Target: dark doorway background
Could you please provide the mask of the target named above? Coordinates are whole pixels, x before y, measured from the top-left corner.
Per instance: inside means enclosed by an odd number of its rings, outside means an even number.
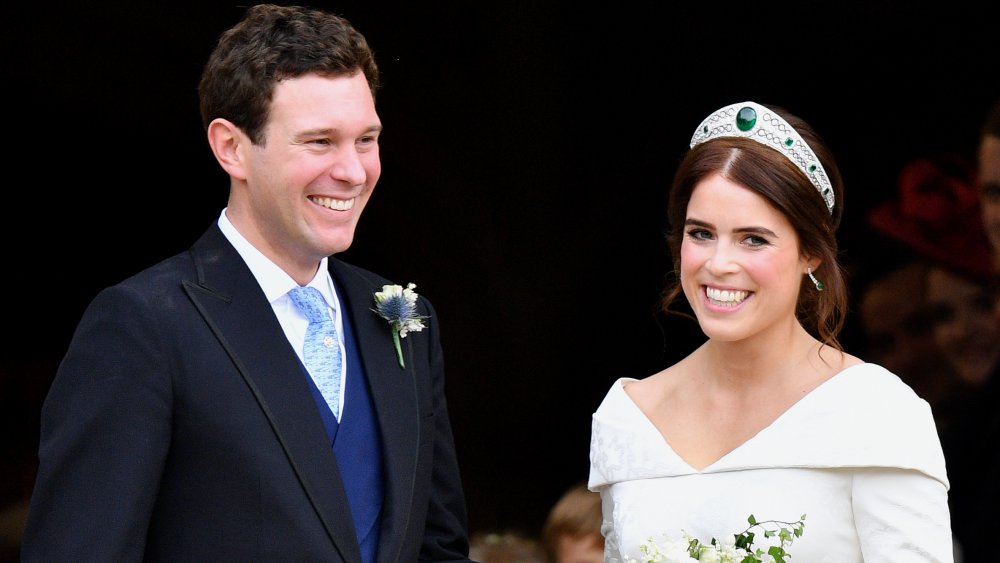
[[[894,258],[864,223],[865,211],[895,194],[896,175],[907,160],[944,151],[973,152],[979,124],[1000,88],[1000,41],[996,21],[963,2],[813,2],[744,4],[612,2],[585,9],[581,4],[544,2],[396,3],[351,1],[317,4],[349,17],[376,48],[385,80],[377,104],[386,129],[382,138],[383,174],[346,259],[405,283],[413,281],[437,306],[447,361],[448,393],[473,530],[514,529],[537,532],[549,507],[567,486],[587,477],[590,416],[615,378],[647,376],[683,356],[702,340],[696,324],[657,314],[657,300],[671,262],[664,240],[667,184],[696,124],[713,109],[743,99],[778,104],[810,121],[835,150],[847,185],[846,217],[840,235],[844,261],[856,280]],[[38,409],[79,317],[96,291],[188,247],[224,207],[229,183],[209,152],[198,116],[196,86],[202,65],[218,35],[244,13],[240,3],[129,2],[21,4],[6,16],[6,196],[3,229],[7,335],[0,363],[0,421],[7,430],[0,500],[14,504],[30,495],[38,437]],[[851,322],[841,339],[850,351],[864,350]],[[54,292],[57,304],[34,308],[47,292]]]

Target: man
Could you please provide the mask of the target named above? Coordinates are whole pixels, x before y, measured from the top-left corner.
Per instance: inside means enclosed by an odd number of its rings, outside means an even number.
[[[228,206],[192,248],[101,292],[84,314],[43,406],[39,470],[22,547],[23,561],[276,561],[395,562],[468,560],[466,511],[446,404],[442,356],[435,313],[430,303],[384,278],[330,257],[350,247],[357,222],[379,177],[379,119],[373,102],[380,75],[368,44],[349,22],[330,14],[302,8],[258,5],[221,37],[204,70],[199,88],[202,115],[212,152],[231,180]],[[375,293],[396,295],[409,332],[377,315]],[[297,298],[303,287],[319,291],[318,317],[311,320]],[[312,346],[314,324],[332,330]],[[325,368],[311,361],[321,354]]]
[[[993,270],[995,275],[1000,275],[1000,98],[993,104],[982,127],[978,149],[978,179],[981,191],[981,204],[985,229],[993,251]]]
[[[994,317],[1000,324],[1000,99],[996,99],[993,103],[981,129],[977,154],[978,172],[978,182],[980,187],[982,216],[985,230],[990,243],[992,254],[992,279],[991,283]]]

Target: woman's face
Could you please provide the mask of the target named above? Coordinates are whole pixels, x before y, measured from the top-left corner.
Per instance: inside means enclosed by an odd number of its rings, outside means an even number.
[[[715,173],[701,181],[694,189],[688,205],[681,249],[681,285],[702,329],[709,338],[724,341],[738,341],[764,334],[782,334],[798,324],[795,312],[803,276],[810,264],[800,253],[798,236],[787,218],[760,195]]]
[[[1000,359],[1000,330],[993,316],[991,297],[986,288],[940,267],[935,267],[929,272],[927,293],[928,303],[931,313],[934,339],[962,379],[969,384],[975,386],[985,383]]]

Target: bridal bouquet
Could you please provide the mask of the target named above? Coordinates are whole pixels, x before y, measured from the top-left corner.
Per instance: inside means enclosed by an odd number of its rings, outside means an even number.
[[[752,514],[748,519],[749,527],[744,531],[720,541],[714,538],[707,544],[685,533],[678,539],[669,539],[662,543],[657,543],[651,537],[641,545],[642,559],[638,562],[633,559],[630,563],[687,563],[693,562],[712,563],[788,563],[786,559],[792,556],[787,550],[795,539],[803,534],[805,516],[804,513],[797,522],[784,522],[772,520],[758,522]],[[761,532],[765,540],[754,546],[754,540]]]

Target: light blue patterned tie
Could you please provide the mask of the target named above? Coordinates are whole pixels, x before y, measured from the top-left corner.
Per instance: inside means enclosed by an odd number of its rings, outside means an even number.
[[[311,287],[301,287],[291,290],[288,294],[292,301],[305,315],[309,321],[303,349],[303,355],[305,366],[335,416],[339,419],[339,399],[341,383],[341,354],[335,324],[328,311],[328,307],[320,291]]]

